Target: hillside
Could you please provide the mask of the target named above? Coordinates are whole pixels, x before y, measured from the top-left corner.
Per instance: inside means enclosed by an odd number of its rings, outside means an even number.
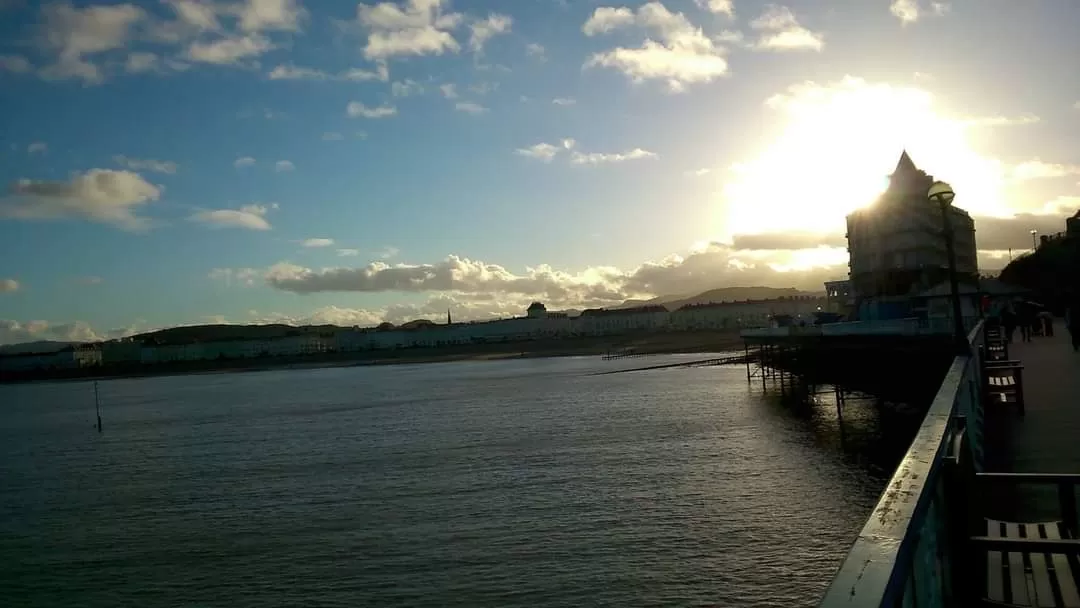
[[[703,304],[717,302],[770,299],[784,297],[822,295],[817,293],[803,291],[793,288],[778,288],[758,286],[756,287],[727,287],[710,290],[694,295],[674,295],[660,296],[647,300],[627,300],[621,305],[613,308],[627,308],[646,305],[662,304],[670,310],[674,310],[689,304]]]
[[[1034,291],[1037,298],[1041,298],[1044,303],[1059,312],[1063,310],[1068,297],[1080,297],[1080,239],[1073,238],[1050,241],[1031,254],[1014,259],[1002,270],[999,279],[1004,282],[1025,287]]]

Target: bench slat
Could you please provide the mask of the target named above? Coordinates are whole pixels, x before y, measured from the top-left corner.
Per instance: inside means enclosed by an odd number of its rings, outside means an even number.
[[[1024,606],[1032,605],[1029,596],[1028,581],[1025,571],[1023,552],[1007,552],[1007,558],[1011,590],[1011,603]],[[1006,531],[1005,538],[1021,538],[1020,525],[1012,522],[1005,522]]]
[[[1037,601],[1036,605],[1041,608],[1053,608],[1057,605],[1050,579],[1050,572],[1045,553],[1031,553],[1030,557],[1035,596]],[[1024,526],[1027,538],[1047,538],[1043,532],[1044,525],[1031,523]],[[1057,526],[1049,523],[1047,527],[1052,526]]]
[[[999,602],[1005,602],[1003,579],[1003,566],[1002,553],[999,551],[988,551],[987,565],[988,599]],[[1000,531],[1001,521],[987,519],[987,536],[994,537],[1001,537]]]
[[[1062,598],[1063,606],[1070,608],[1080,607],[1080,594],[1067,556],[1060,554],[1052,554],[1051,559],[1055,572]],[[1063,538],[1057,524],[1046,524],[1045,529],[1047,539],[1058,539]]]

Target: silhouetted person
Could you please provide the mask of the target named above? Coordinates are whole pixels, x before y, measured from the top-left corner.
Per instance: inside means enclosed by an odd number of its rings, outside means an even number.
[[[1001,321],[1005,331],[1006,343],[1010,345],[1013,341],[1013,337],[1017,324],[1017,315],[1012,306],[1008,304],[1001,314]]]
[[[1053,315],[1047,311],[1041,311],[1038,316],[1041,324],[1042,334],[1048,337],[1053,337],[1054,334],[1053,329]]]
[[[1080,350],[1080,298],[1074,297],[1066,311],[1066,325],[1070,333],[1072,345],[1075,352]]]
[[[1034,312],[1032,306],[1023,301],[1019,306],[1017,312],[1017,321],[1021,331],[1022,339],[1025,342],[1031,342],[1032,330],[1035,320]]]

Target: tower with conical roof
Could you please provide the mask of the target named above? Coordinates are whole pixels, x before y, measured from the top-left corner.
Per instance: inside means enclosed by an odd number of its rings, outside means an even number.
[[[903,150],[889,179],[888,189],[871,205],[847,216],[847,231],[851,288],[857,300],[874,302],[875,313],[868,316],[861,311],[861,318],[893,318],[913,315],[910,303],[911,296],[926,291],[946,278],[948,262],[943,235],[942,209],[927,198],[927,193],[934,180],[933,176],[918,168],[907,151]],[[954,206],[948,208],[955,238],[957,270],[961,276],[977,276],[977,265],[974,224],[967,212]]]

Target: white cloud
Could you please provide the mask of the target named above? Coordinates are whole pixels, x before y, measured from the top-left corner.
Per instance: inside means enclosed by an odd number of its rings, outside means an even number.
[[[84,277],[79,277],[74,281],[81,285],[88,286],[101,284],[104,280],[100,277],[96,276],[82,276]]]
[[[143,159],[131,158],[121,155],[117,155],[112,158],[116,163],[126,168],[136,171],[149,171],[170,174],[175,174],[178,169],[177,163],[170,161],[162,161],[151,159]]]
[[[526,56],[531,57],[540,61],[544,61],[546,58],[546,50],[543,45],[536,43],[528,43],[525,48]]]
[[[917,0],[893,0],[889,8],[891,13],[899,19],[904,24],[912,23],[918,20],[919,16],[919,6]]]
[[[254,286],[257,280],[262,277],[262,272],[254,268],[215,268],[207,275],[210,279],[224,282],[226,285],[249,286]]]
[[[598,7],[582,27],[583,32],[590,36],[607,33],[623,27],[636,26],[644,29],[658,40],[648,39],[638,48],[619,47],[591,55],[583,67],[606,67],[620,71],[637,83],[653,79],[666,81],[671,92],[684,91],[687,85],[708,82],[727,73],[728,67],[722,48],[718,47],[681,13],[672,13],[661,2],[653,1],[639,7],[636,11],[624,8]]]
[[[588,36],[592,36],[603,33],[607,33],[619,28],[630,26],[635,23],[635,14],[631,9],[624,7],[598,7],[583,26],[581,31]]]
[[[733,0],[694,0],[700,9],[706,10],[714,14],[724,14],[730,17],[734,17],[734,9]]]
[[[275,163],[275,172],[290,172],[295,170],[295,165],[291,161],[285,160],[280,160]]]
[[[755,47],[764,50],[786,51],[793,50],[806,50],[821,51],[824,46],[824,38],[821,33],[813,32],[802,26],[789,8],[776,5],[769,5],[763,14],[751,23],[751,27],[761,33]]]
[[[574,151],[571,156],[571,163],[582,165],[582,164],[593,165],[609,163],[617,163],[631,160],[650,159],[659,157],[656,153],[640,148],[635,148],[631,150],[623,153],[583,153],[578,151]]]
[[[440,85],[440,91],[443,97],[447,99],[456,99],[458,95],[455,84],[448,83]]]
[[[234,65],[239,64],[241,60],[259,56],[275,47],[267,37],[255,34],[224,37],[209,42],[195,41],[187,49],[186,58],[192,61],[220,65]]]
[[[8,278],[0,279],[0,293],[12,293],[20,289],[20,283],[14,279]]]
[[[736,250],[727,245],[712,243],[697,248],[686,255],[674,255],[627,270],[609,267],[593,267],[577,272],[569,272],[542,265],[515,272],[497,264],[452,255],[433,264],[394,264],[378,261],[359,267],[345,267],[314,270],[286,262],[279,263],[266,270],[264,277],[270,287],[295,293],[362,292],[434,293],[462,304],[489,302],[498,314],[519,314],[531,299],[540,299],[553,308],[608,306],[633,298],[676,293],[696,293],[721,286],[775,285],[820,290],[821,281],[846,274],[846,251],[842,248],[821,247],[810,250],[782,251]],[[382,310],[384,318],[391,309]]]
[[[1023,114],[1018,116],[1000,116],[972,117],[964,120],[964,125],[972,127],[997,127],[1026,126],[1040,123],[1042,119],[1032,114]]]
[[[105,336],[99,335],[88,323],[81,321],[76,321],[69,323],[55,324],[42,320],[36,320],[24,322],[5,319],[0,319],[0,344],[15,344],[39,341],[87,342],[100,340]]]
[[[33,142],[27,146],[27,153],[31,155],[38,154],[43,154],[47,152],[48,148],[47,143],[43,142]]]
[[[541,160],[545,162],[550,162],[557,154],[561,149],[554,145],[546,143],[539,143],[532,146],[515,150],[515,154]]]
[[[384,60],[394,57],[414,55],[440,55],[446,52],[459,52],[460,46],[449,31],[459,25],[463,17],[460,13],[443,13],[443,7],[448,3],[443,0],[408,0],[403,3],[383,2],[373,5],[359,4],[357,21],[369,34],[363,50],[365,57],[371,60]]]
[[[425,91],[423,85],[411,79],[407,79],[403,81],[396,81],[391,84],[391,94],[395,97],[405,97],[422,94]]]
[[[234,162],[234,167],[239,168],[250,167],[256,165],[256,161],[253,157],[247,156],[237,158]]]
[[[352,68],[336,73],[332,73],[314,68],[297,66],[291,63],[277,65],[267,76],[271,80],[339,81],[357,82],[372,81],[387,81],[389,77],[389,70],[385,64],[376,65],[374,69]]]
[[[1072,215],[1080,211],[1080,196],[1060,196],[1046,203],[1041,211],[1046,214],[1063,214]]]
[[[556,98],[552,100],[553,105],[565,106],[576,105],[576,100],[572,98]]]
[[[322,141],[340,141],[344,139],[344,135],[338,132],[324,132],[321,137]]]
[[[0,71],[5,71],[18,74],[28,73],[33,70],[33,66],[29,60],[25,57],[20,55],[0,55]]]
[[[455,109],[458,111],[476,115],[484,113],[488,111],[488,109],[481,105],[471,102],[459,102],[455,104]]]
[[[376,107],[370,107],[366,106],[362,103],[353,101],[347,104],[346,113],[350,118],[354,118],[361,117],[371,119],[377,119],[389,117],[396,115],[397,111],[396,107],[387,105],[383,105]]]
[[[1037,158],[1018,164],[1010,170],[1010,179],[1015,182],[1021,182],[1039,179],[1052,179],[1076,175],[1080,175],[1080,166],[1055,163],[1046,163]]]
[[[190,220],[206,224],[218,228],[240,228],[260,231],[269,230],[273,227],[265,218],[269,210],[278,208],[276,204],[264,205],[253,204],[244,206],[239,209],[228,209],[206,210],[200,211],[190,216]]]
[[[939,16],[946,14],[950,10],[950,6],[947,2],[932,1],[928,3],[929,10],[923,9],[923,4],[921,0],[893,0],[889,7],[891,13],[900,20],[903,25],[907,25],[916,22],[923,16],[928,13],[932,15]]]
[[[9,191],[9,196],[0,199],[0,216],[19,219],[44,219],[81,218],[113,224],[124,229],[139,230],[148,227],[147,219],[135,215],[134,211],[141,205],[160,198],[162,190],[133,172],[102,169],[92,169],[82,173],[74,173],[68,181],[39,181],[24,179],[14,182]]]
[[[93,62],[94,56],[108,51],[124,48],[131,37],[134,26],[148,18],[144,10],[132,4],[97,5],[77,8],[68,3],[47,3],[42,9],[43,22],[40,41],[43,48],[54,56],[54,62],[43,68],[39,74],[45,79],[80,79],[86,84],[99,84],[105,80],[99,66]]]
[[[512,27],[513,19],[506,15],[491,13],[487,18],[469,23],[471,34],[469,41],[469,49],[475,53],[482,53],[483,48],[487,41],[497,35],[509,33]]]
[[[361,252],[359,249],[351,248],[342,248],[337,250],[336,252],[339,257],[355,257],[359,256]]]
[[[387,246],[378,252],[378,257],[382,259],[388,259],[396,257],[401,251],[396,247],[391,246]]]
[[[303,247],[308,248],[322,248],[329,247],[334,245],[334,240],[327,238],[309,238],[302,242]]]
[[[697,177],[701,177],[709,174],[712,170],[708,168],[702,168],[686,172],[685,175],[690,176]]]
[[[160,59],[155,53],[149,52],[133,52],[128,54],[125,64],[125,71],[129,73],[140,73],[160,71]]]
[[[257,32],[274,30],[279,31],[299,31],[302,22],[307,16],[307,12],[300,4],[298,0],[247,0],[242,4],[231,9],[238,16],[240,29],[247,32]]]

